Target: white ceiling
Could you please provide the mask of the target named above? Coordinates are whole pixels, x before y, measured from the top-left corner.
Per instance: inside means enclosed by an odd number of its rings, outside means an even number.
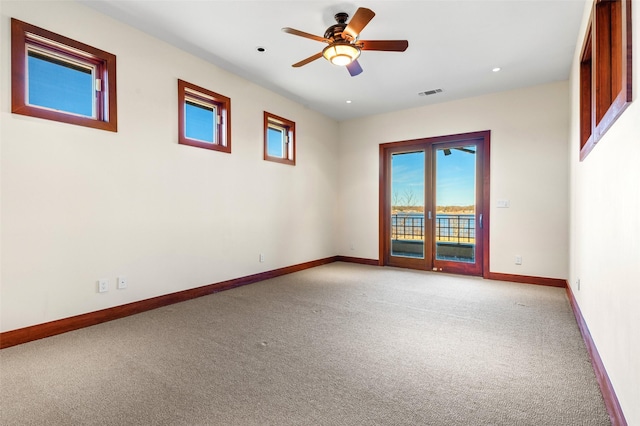
[[[346,2],[330,1],[216,0],[212,1],[164,0],[81,0],[80,2],[207,60],[218,66],[336,119],[342,120],[567,79],[577,40],[585,2],[581,0],[398,0]],[[333,15],[338,12],[347,12],[351,17],[358,7],[370,8],[377,14],[361,33],[362,40],[407,39],[410,45],[404,53],[363,51],[359,61],[365,72],[352,78],[347,70],[320,59],[298,69],[290,65],[323,50],[324,43],[283,33],[281,27],[290,27],[320,36],[335,22]],[[442,88],[442,93],[430,96],[418,96],[418,92]],[[255,50],[259,46],[267,49],[263,54]],[[501,72],[492,72],[493,67],[501,67]],[[209,88],[223,92],[223,88]]]

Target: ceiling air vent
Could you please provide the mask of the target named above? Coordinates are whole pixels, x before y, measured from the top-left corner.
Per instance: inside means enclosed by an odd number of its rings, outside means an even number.
[[[421,92],[418,93],[419,96],[427,96],[437,94],[437,93],[441,93],[444,90],[440,89],[435,89],[433,90],[432,90]]]

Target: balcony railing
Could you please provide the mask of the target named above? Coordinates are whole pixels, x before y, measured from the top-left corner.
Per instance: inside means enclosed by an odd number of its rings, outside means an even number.
[[[437,242],[446,242],[471,244],[475,244],[475,215],[471,214],[452,215],[450,214],[437,214],[435,220],[435,237]],[[391,233],[392,240],[424,240],[424,216],[421,214],[392,214]]]

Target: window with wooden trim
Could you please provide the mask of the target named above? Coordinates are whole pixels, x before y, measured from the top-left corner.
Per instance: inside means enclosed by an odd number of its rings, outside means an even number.
[[[197,147],[231,153],[231,103],[230,98],[178,79],[179,131],[179,143]]]
[[[584,160],[606,132],[632,101],[632,73],[631,0],[595,0],[583,45],[580,58],[580,160]]]
[[[296,150],[295,141],[295,122],[286,119],[264,111],[264,160],[278,162],[291,165],[295,165],[295,154]]]
[[[116,59],[115,55],[16,19],[11,19],[12,67],[12,112],[18,114],[117,132],[116,89]]]

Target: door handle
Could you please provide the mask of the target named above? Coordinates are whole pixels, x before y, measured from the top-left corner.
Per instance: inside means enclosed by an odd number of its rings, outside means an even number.
[[[482,229],[483,227],[483,214],[480,214],[479,217],[479,228]]]
[[[432,212],[430,211],[428,211],[428,220],[432,220]]]

